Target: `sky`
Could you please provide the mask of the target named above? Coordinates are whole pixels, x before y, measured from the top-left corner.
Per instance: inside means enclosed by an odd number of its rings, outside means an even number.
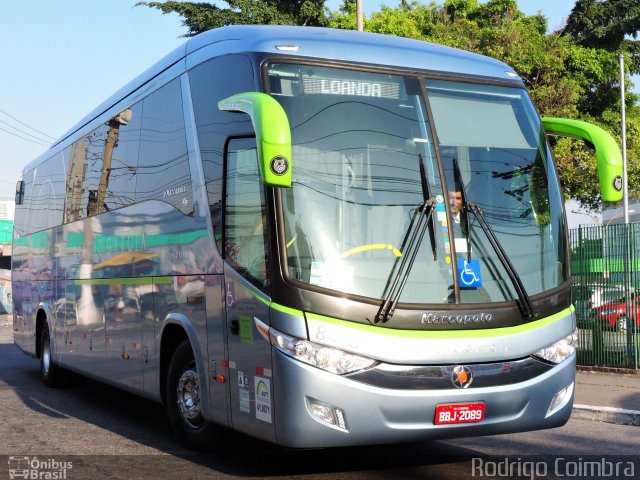
[[[177,14],[164,15],[158,10],[143,6],[136,7],[137,0],[0,0],[0,198],[13,198],[17,179],[23,167],[47,149],[53,139],[61,136],[107,97],[187,40],[183,36],[187,31]],[[574,5],[575,0],[518,0],[519,9],[529,15],[542,11],[547,18],[550,30],[560,29]],[[379,9],[379,5],[397,6],[397,1],[363,0],[366,13]],[[340,0],[329,0],[326,4],[332,9],[337,9]],[[591,216],[581,218],[586,223]]]

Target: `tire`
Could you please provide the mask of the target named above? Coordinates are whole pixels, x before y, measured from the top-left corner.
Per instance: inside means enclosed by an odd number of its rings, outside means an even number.
[[[40,337],[40,374],[43,381],[48,387],[56,387],[61,384],[62,376],[61,368],[54,364],[51,349],[51,345],[49,329],[46,321],[43,325]]]
[[[183,443],[192,448],[199,450],[210,450],[215,444],[219,434],[218,427],[210,423],[204,418],[200,409],[201,404],[199,375],[190,343],[186,340],[176,348],[168,368],[165,394],[167,415],[172,428]]]

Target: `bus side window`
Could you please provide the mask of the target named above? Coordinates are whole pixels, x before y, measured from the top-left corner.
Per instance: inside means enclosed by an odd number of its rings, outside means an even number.
[[[184,214],[191,215],[194,209],[191,188],[191,182],[180,86],[179,80],[173,80],[147,97],[143,101],[139,156],[137,174],[135,199],[137,203],[149,200],[161,200],[169,203]]]
[[[193,68],[189,73],[195,119],[206,185],[209,200],[213,229],[219,251],[223,253],[222,236],[222,210],[223,152],[226,139],[240,133],[250,133],[252,129],[250,116],[227,111],[223,111],[218,108],[219,101],[236,93],[261,90],[256,81],[250,60],[246,56],[233,54],[212,59]]]
[[[229,141],[226,156],[226,183],[224,209],[224,252],[225,260],[244,277],[263,290],[268,287],[268,275],[269,271],[267,250],[268,244],[264,190],[260,177],[255,139],[235,139]]]

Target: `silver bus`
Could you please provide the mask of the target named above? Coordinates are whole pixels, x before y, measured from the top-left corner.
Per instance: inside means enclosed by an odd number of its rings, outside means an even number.
[[[564,119],[540,119],[518,75],[509,66],[486,57],[419,41],[373,34],[316,28],[231,26],[196,35],[102,103],[23,170],[17,184],[12,269],[14,302],[13,325],[15,345],[40,360],[41,377],[54,386],[66,369],[163,403],[179,438],[196,447],[213,446],[225,426],[274,443],[294,447],[346,446],[514,432],[560,426],[570,417],[574,393],[576,322],[570,295],[569,255],[563,198],[547,140],[548,134],[582,137],[595,147],[604,201],[620,199],[620,153],[612,137],[590,124]]]

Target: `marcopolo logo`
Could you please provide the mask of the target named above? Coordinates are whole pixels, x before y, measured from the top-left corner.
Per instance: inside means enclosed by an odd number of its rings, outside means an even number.
[[[462,324],[466,325],[470,324],[489,323],[493,320],[491,313],[480,312],[479,313],[452,315],[427,313],[423,313],[420,322],[422,324]]]
[[[286,157],[279,155],[272,158],[270,162],[270,169],[273,174],[280,176],[286,174],[289,168],[289,163]]]
[[[74,467],[71,461],[60,461],[52,458],[40,459],[38,457],[20,456],[9,456],[8,460],[9,478],[13,480],[17,478],[39,480],[63,480],[68,478],[68,471]]]
[[[621,176],[616,176],[613,180],[613,186],[616,191],[621,191],[623,187],[623,181]]]

